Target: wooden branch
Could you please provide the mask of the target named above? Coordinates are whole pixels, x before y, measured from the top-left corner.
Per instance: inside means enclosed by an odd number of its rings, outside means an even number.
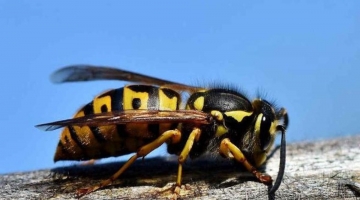
[[[287,148],[287,159],[284,179],[279,189],[276,193],[275,198],[298,199],[351,199],[360,198],[360,135],[316,142],[289,144]],[[79,188],[96,184],[112,175],[124,162],[118,163],[99,164],[88,166],[75,166],[21,173],[8,174],[0,176],[0,198],[5,199],[52,199],[75,199],[74,191]],[[267,195],[267,186],[259,183],[248,172],[239,172],[239,166],[225,160],[202,159],[193,161],[189,160],[184,167],[183,183],[187,185],[181,192],[181,199],[273,199]],[[113,185],[85,196],[84,199],[165,199],[171,197],[171,188],[175,182],[177,169],[176,157],[169,158],[153,158],[138,161],[117,180]],[[279,162],[279,152],[276,152],[273,157],[269,159],[265,171],[275,179],[277,174]]]

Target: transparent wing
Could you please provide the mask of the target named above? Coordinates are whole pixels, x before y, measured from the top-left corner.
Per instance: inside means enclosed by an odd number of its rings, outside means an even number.
[[[81,117],[64,120],[42,124],[35,126],[42,130],[49,131],[68,126],[98,126],[111,125],[133,123],[179,123],[202,124],[209,124],[213,123],[213,119],[210,114],[195,110],[181,110],[171,111],[149,110],[128,110],[124,111],[116,111],[96,114],[88,115]]]
[[[193,91],[200,88],[192,86],[161,79],[133,72],[115,68],[104,66],[82,65],[71,65],[62,68],[54,72],[51,77],[52,82],[56,83],[73,82],[85,81],[102,80],[119,80],[133,82],[144,83],[154,85],[162,86],[167,85],[172,87],[177,90]]]

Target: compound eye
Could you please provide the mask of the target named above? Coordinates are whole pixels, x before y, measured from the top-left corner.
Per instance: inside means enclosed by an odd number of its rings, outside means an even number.
[[[270,117],[266,115],[263,115],[259,117],[261,117],[260,126],[260,146],[262,150],[266,150],[268,147],[270,143],[271,139],[270,129],[271,127],[272,121]]]

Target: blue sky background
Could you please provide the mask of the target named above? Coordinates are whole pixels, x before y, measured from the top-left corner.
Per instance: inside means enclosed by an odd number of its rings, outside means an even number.
[[[49,78],[52,72],[65,65],[83,63],[114,66],[187,84],[204,83],[218,80],[238,85],[254,97],[258,89],[265,91],[270,99],[276,99],[279,105],[287,108],[290,116],[290,125],[287,134],[288,142],[309,141],[330,138],[359,133],[360,95],[360,1],[258,1],[254,2],[230,1],[189,1],[185,2],[155,1],[76,1],[0,1],[0,103],[2,107],[0,113],[1,130],[0,135],[0,173],[6,173],[64,166],[75,163],[67,162],[53,163],[53,155],[59,138],[60,130],[46,132],[36,129],[33,125],[70,118],[78,108],[106,89],[122,87],[125,83],[118,81],[101,81],[82,83],[73,83],[56,85],[51,83]],[[156,155],[166,155],[165,150],[159,150]]]

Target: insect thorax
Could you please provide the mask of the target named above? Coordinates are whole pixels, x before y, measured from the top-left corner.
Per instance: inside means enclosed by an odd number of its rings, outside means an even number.
[[[240,142],[253,123],[255,116],[253,112],[253,108],[251,102],[243,95],[235,91],[224,89],[211,89],[207,90],[203,90],[193,93],[189,98],[185,109],[198,110],[212,114],[216,120],[214,124],[201,127],[201,136],[198,142],[195,143],[190,153],[190,157],[194,158],[202,154],[206,151],[217,153],[221,139],[227,137],[238,146],[243,145]],[[179,154],[182,148],[186,144],[186,139],[192,128],[191,125],[185,124],[182,128],[182,134],[183,136],[179,144],[169,145],[168,150],[170,153]]]

